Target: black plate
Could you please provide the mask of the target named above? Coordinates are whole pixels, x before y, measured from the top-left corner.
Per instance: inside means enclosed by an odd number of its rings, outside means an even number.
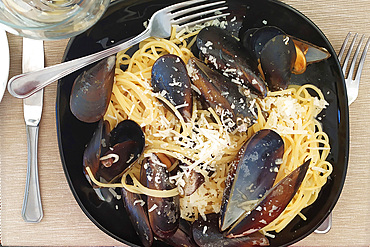
[[[304,221],[297,217],[281,232],[274,239],[270,239],[272,246],[285,246],[298,241],[314,231],[328,215],[337,201],[343,186],[346,173],[348,157],[349,135],[348,109],[346,91],[343,76],[335,53],[329,42],[316,25],[298,11],[280,2],[275,1],[237,0],[227,0],[232,16],[237,16],[237,21],[230,25],[235,29],[240,27],[243,21],[243,27],[259,27],[266,24],[280,27],[287,33],[315,44],[324,47],[333,55],[326,61],[311,65],[303,75],[293,77],[292,81],[298,84],[311,83],[319,87],[323,92],[330,105],[323,113],[323,128],[329,136],[332,149],[328,159],[334,166],[333,173],[314,204],[302,211],[308,220]],[[59,81],[56,107],[57,113],[58,139],[63,167],[71,189],[78,203],[87,216],[102,230],[114,238],[127,244],[135,246],[140,244],[139,240],[134,231],[125,212],[121,201],[114,199],[110,203],[99,201],[95,193],[84,177],[82,170],[82,157],[85,146],[89,141],[97,124],[88,124],[80,122],[71,114],[69,106],[69,97],[73,81],[81,71],[79,71]],[[115,43],[124,41],[144,30],[143,22],[149,19],[156,10],[176,2],[176,0],[141,0],[117,2],[110,6],[105,15],[97,24],[83,34],[71,39],[65,52],[65,61],[80,57],[106,48]],[[167,246],[162,243],[156,241],[155,246]]]

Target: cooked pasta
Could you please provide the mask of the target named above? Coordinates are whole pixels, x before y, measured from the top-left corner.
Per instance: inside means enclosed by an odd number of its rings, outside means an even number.
[[[292,200],[282,214],[271,223],[263,229],[266,231],[281,231],[295,216],[299,215],[305,220],[305,216],[299,212],[304,208],[312,204],[316,199],[322,187],[326,182],[328,177],[332,171],[332,165],[326,159],[330,151],[329,139],[326,133],[323,132],[321,124],[315,118],[327,104],[321,91],[316,87],[312,85],[304,85],[300,87],[291,87],[287,90],[270,93],[265,99],[259,101],[260,108],[259,113],[258,122],[248,130],[248,134],[251,135],[258,130],[266,128],[272,129],[278,132],[284,140],[285,152],[284,150],[283,160],[276,178],[276,183],[302,164],[311,157],[311,164],[306,176],[300,188]],[[308,89],[312,89],[320,98],[311,96]],[[268,112],[268,117],[264,119],[261,110]]]
[[[219,213],[229,164],[234,158],[241,147],[249,137],[259,130],[269,128],[278,132],[284,140],[285,150],[282,163],[278,173],[276,183],[308,159],[312,159],[310,168],[298,192],[283,213],[274,221],[262,230],[280,232],[296,215],[303,217],[301,210],[314,202],[321,188],[325,183],[332,170],[332,165],[325,160],[330,150],[328,137],[322,130],[320,123],[316,119],[317,115],[325,106],[325,100],[320,90],[312,85],[305,85],[301,87],[292,87],[283,91],[269,93],[268,97],[258,100],[258,121],[246,132],[237,130],[230,132],[226,129],[221,120],[211,108],[203,109],[194,97],[193,115],[190,121],[185,121],[176,107],[172,105],[160,94],[153,93],[151,89],[151,68],[155,61],[161,56],[169,53],[177,55],[187,63],[192,54],[189,48],[193,43],[198,31],[184,32],[180,34],[173,31],[170,39],[162,39],[150,38],[140,44],[138,49],[130,56],[127,50],[119,53],[117,57],[115,83],[113,87],[111,101],[104,118],[109,121],[112,128],[125,119],[130,119],[138,123],[142,128],[146,137],[146,144],[142,158],[146,157],[152,153],[161,153],[181,161],[183,171],[169,178],[179,187],[166,191],[158,191],[149,189],[139,183],[138,179],[140,171],[140,161],[122,177],[121,183],[111,184],[104,184],[93,179],[91,171],[87,171],[93,182],[99,186],[116,187],[124,187],[131,192],[145,194],[157,197],[168,197],[178,195],[184,182],[183,176],[187,176],[192,169],[204,175],[205,181],[192,195],[181,197],[180,202],[181,217],[190,221],[194,221],[200,216],[205,217],[209,213]],[[134,185],[125,184],[127,174],[133,178]],[[313,96],[308,92],[312,89],[317,94],[319,98]],[[213,175],[208,176],[210,169]],[[266,118],[262,112],[268,113]]]

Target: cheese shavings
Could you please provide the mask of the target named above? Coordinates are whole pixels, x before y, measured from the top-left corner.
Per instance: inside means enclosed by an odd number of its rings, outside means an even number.
[[[300,99],[291,95],[291,91],[287,90],[286,94],[281,95],[277,97],[274,96],[274,93],[269,93],[269,96],[259,102],[262,110],[269,113],[269,117],[265,127],[276,130],[280,134],[307,134],[308,132],[303,127],[303,122],[307,116],[307,112],[310,116],[316,117],[318,113],[322,111],[328,104],[324,98],[320,99],[316,97],[309,98],[303,105],[300,101]]]

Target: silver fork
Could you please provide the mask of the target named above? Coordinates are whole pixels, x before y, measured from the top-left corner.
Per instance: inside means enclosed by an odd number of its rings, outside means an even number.
[[[368,39],[360,59],[355,77],[353,77],[355,70],[356,61],[360,51],[365,35],[362,35],[361,39],[358,45],[352,60],[349,71],[346,78],[346,72],[350,57],[359,33],[355,33],[354,37],[351,43],[350,47],[344,60],[344,62],[342,60],[346,47],[351,35],[351,32],[349,32],[345,39],[338,56],[338,60],[342,63],[343,62],[342,69],[343,73],[345,77],[346,89],[347,87],[348,105],[354,102],[358,95],[359,86],[360,80],[361,75],[365,61],[366,55],[369,48],[370,36]]]
[[[361,56],[358,66],[357,71],[354,78],[353,77],[357,60],[365,35],[362,36],[358,45],[355,52],[346,78],[347,69],[352,52],[355,45],[356,40],[358,36],[356,32],[349,48],[346,56],[343,61],[343,56],[348,42],[352,34],[350,31],[347,35],[339,52],[338,57],[339,62],[342,64],[342,71],[345,78],[346,88],[347,89],[348,105],[352,104],[354,102],[358,95],[360,79],[363,68],[365,61],[366,55],[369,48],[370,40],[370,36],[368,39]],[[315,233],[324,234],[328,232],[331,228],[332,224],[332,213],[330,213],[323,223],[315,230]]]
[[[114,54],[120,51],[130,47],[150,37],[165,38],[169,37],[171,33],[171,26],[176,24],[177,30],[203,22],[229,15],[229,13],[220,12],[229,8],[224,5],[226,1],[211,2],[207,0],[190,0],[172,5],[162,9],[154,13],[149,22],[147,29],[137,36],[125,42],[118,45],[102,51],[83,57],[36,71],[18,75],[10,79],[8,83],[8,91],[14,96],[18,98],[24,98],[29,96],[53,82],[67,75],[92,63]]]

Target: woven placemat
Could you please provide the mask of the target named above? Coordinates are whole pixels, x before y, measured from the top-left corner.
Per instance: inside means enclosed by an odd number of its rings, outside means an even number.
[[[23,114],[22,100],[11,97],[7,91],[0,105],[0,143],[1,215],[1,236],[2,244],[6,246],[118,246],[122,244],[99,230],[84,214],[73,197],[66,180],[60,159],[57,143],[55,116],[56,83],[46,87],[42,120],[40,124],[39,151],[39,171],[41,192],[44,214],[43,220],[37,224],[25,223],[21,216],[21,210],[23,198],[26,173],[27,156],[26,135]],[[370,161],[370,136],[367,125],[370,121],[370,114],[367,95],[370,90],[370,56],[365,66],[361,82],[359,97],[350,107],[351,144],[349,168],[347,179],[341,196],[333,212],[333,227],[329,233],[324,235],[312,234],[295,245],[299,246],[368,246],[370,239],[368,232],[370,225]],[[366,0],[313,0],[309,1],[295,0],[284,0],[289,4],[299,10],[317,24],[329,39],[337,52],[348,31],[358,32],[370,35],[370,20],[367,15],[370,11],[370,1]],[[11,60],[10,77],[21,73],[21,38],[13,35],[8,35],[10,46]],[[47,67],[60,62],[67,42],[67,40],[45,42],[46,62]]]

